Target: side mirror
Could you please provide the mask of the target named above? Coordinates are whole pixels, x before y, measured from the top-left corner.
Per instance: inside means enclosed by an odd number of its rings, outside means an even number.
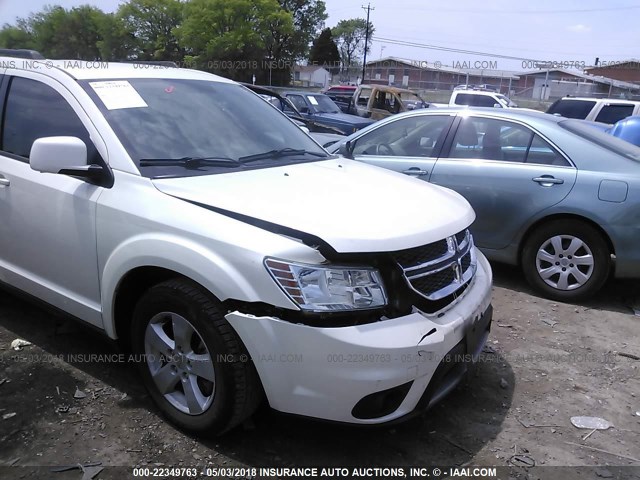
[[[87,167],[87,148],[84,142],[76,137],[64,137],[45,137],[35,140],[31,148],[29,160],[30,166],[33,170],[45,173],[60,173],[61,170],[65,170],[70,168],[83,167]]]
[[[352,141],[346,141],[340,145],[338,152],[340,155],[346,158],[353,159],[353,150],[354,144],[353,146]]]
[[[503,108],[503,106],[499,103],[494,103],[493,107],[496,108]]]
[[[85,178],[94,183],[109,186],[113,179],[111,175],[101,165],[93,164],[88,164],[86,144],[81,139],[74,137],[59,136],[57,137],[45,137],[35,140],[31,148],[29,160],[31,169],[43,173],[61,174]]]
[[[308,127],[304,125],[299,125],[299,128],[304,132],[309,135],[310,133],[310,131]]]

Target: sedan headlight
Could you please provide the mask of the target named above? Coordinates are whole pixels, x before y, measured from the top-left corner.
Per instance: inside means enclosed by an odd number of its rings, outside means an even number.
[[[272,276],[285,292],[302,310],[311,311],[337,311],[369,309],[386,306],[386,296],[378,271],[371,268],[334,267],[315,265],[300,264],[273,259],[265,259],[265,265]]]

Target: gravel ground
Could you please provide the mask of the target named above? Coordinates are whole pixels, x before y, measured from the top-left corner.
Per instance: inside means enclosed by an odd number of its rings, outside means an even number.
[[[50,466],[96,463],[106,466],[319,466],[478,465],[517,466],[517,471],[530,477],[530,466],[598,466],[574,478],[640,478],[640,319],[631,308],[637,295],[637,282],[613,282],[589,303],[577,305],[552,302],[533,295],[516,269],[494,265],[494,321],[489,342],[473,376],[427,415],[399,425],[374,428],[336,426],[279,414],[264,407],[250,422],[220,438],[208,439],[189,436],[165,422],[151,403],[131,366],[120,362],[84,362],[89,354],[117,357],[115,347],[97,333],[14,296],[0,292],[0,467],[0,478],[28,478],[81,479],[81,471],[49,473]],[[612,429],[592,432],[572,427],[571,416],[600,416],[615,425]],[[18,352],[10,349],[10,343],[18,337],[33,343]],[[129,478],[106,470],[95,478]],[[39,470],[19,466],[47,466]]]

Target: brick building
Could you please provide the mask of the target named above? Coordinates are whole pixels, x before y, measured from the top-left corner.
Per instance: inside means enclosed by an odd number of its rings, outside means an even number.
[[[629,61],[615,62],[602,62],[601,65],[587,68],[584,70],[589,74],[596,76],[601,76],[627,82],[640,84],[640,60],[627,60]]]
[[[563,97],[567,95],[578,96],[603,97],[619,97],[630,98],[640,94],[640,85],[615,79],[592,75],[575,70],[555,69],[537,70],[518,73],[519,79],[515,85],[515,90],[519,97],[537,100],[546,100]]]
[[[436,67],[429,62],[415,61],[393,57],[389,57],[367,62],[364,83],[375,83],[407,88],[427,90],[452,90],[455,86],[464,84],[489,85],[501,92],[507,94],[511,91],[511,87],[519,78],[514,72],[491,69],[463,69],[440,66]]]

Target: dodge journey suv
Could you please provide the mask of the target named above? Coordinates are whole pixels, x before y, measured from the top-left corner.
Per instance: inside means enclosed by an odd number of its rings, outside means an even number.
[[[367,424],[388,422],[427,409],[452,389],[477,357],[488,335],[491,319],[491,270],[468,231],[475,213],[457,193],[405,176],[329,154],[277,109],[239,84],[203,72],[153,65],[105,64],[98,68],[78,62],[4,58],[0,63],[0,281],[100,329],[130,349],[153,401],[173,423],[196,432],[223,433],[246,419],[262,401],[283,412],[341,422]]]

